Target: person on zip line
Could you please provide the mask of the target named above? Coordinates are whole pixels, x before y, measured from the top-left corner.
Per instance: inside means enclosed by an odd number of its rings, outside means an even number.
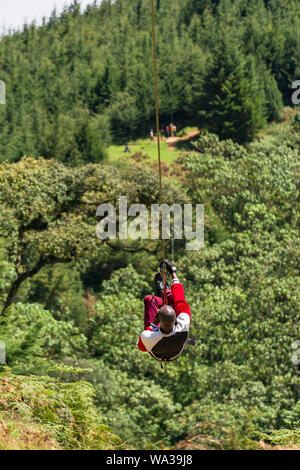
[[[155,295],[147,295],[144,300],[145,309],[144,312],[144,330],[139,337],[137,344],[140,351],[147,352],[158,361],[173,361],[179,357],[184,350],[188,339],[188,334],[190,326],[191,314],[190,307],[186,301],[183,287],[176,274],[177,269],[169,260],[161,261],[160,268],[162,272],[163,262],[172,279],[170,287],[166,281],[166,296],[168,305],[164,305],[164,283],[161,271],[156,274],[154,279]]]

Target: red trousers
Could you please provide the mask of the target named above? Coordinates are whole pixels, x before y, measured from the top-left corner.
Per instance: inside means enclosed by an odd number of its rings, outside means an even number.
[[[145,311],[144,309],[144,329],[145,329],[150,326],[150,324],[154,322],[155,317],[158,311],[163,305],[163,299],[160,297],[149,295],[144,298]],[[174,300],[173,295],[170,289],[167,289],[166,292],[168,305],[169,305],[174,308]]]

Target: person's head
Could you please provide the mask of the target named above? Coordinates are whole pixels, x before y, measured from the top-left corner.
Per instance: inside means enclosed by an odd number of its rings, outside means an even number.
[[[159,311],[160,329],[165,333],[170,333],[173,329],[176,319],[176,314],[174,310],[171,306],[166,306],[165,304]]]

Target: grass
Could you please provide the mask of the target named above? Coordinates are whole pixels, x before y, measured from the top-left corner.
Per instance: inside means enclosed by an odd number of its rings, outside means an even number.
[[[149,156],[151,162],[158,161],[158,154],[157,143],[151,143],[149,138],[135,140],[128,143],[131,153],[125,153],[124,151],[125,147],[124,144],[120,145],[112,145],[108,147],[107,152],[108,155],[107,162],[113,164],[130,158],[135,152],[140,152]],[[171,165],[177,157],[179,157],[182,151],[179,147],[174,147],[171,151],[169,146],[165,140],[163,140],[160,145],[161,151],[161,160]],[[178,133],[178,137],[184,137],[190,132],[196,129],[195,127],[188,127],[183,129]]]
[[[0,411],[0,450],[62,450],[58,442],[53,438],[49,434],[43,427],[42,425],[36,423],[32,423],[30,419],[22,418],[11,413],[4,413]]]
[[[180,130],[177,134],[177,136],[182,138],[183,137],[187,136],[189,133],[194,131],[198,129],[198,128],[194,126],[192,127],[188,127],[190,126],[186,127]]]
[[[144,154],[149,155],[151,161],[156,161],[158,157],[157,143],[150,143],[149,139],[139,139],[135,141],[128,144],[130,149],[131,153],[125,153],[124,151],[125,145],[111,145],[108,149],[108,163],[115,163],[121,159],[129,159],[133,154],[137,152],[141,152]],[[166,163],[170,164],[181,154],[180,150],[175,149],[170,151],[167,144],[164,140],[161,143],[161,160],[165,161]]]

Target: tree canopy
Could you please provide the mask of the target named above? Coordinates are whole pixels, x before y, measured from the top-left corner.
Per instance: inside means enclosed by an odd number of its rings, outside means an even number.
[[[167,257],[173,256],[192,314],[190,336],[197,341],[194,347],[187,346],[179,359],[163,368],[149,355],[139,351],[136,344],[143,327],[144,296],[153,293],[152,280],[161,259],[160,240],[143,239],[101,240],[96,237],[97,206],[110,203],[117,207],[121,195],[128,197],[128,204],[159,204],[158,169],[146,158],[119,159],[112,164],[105,160],[105,147],[109,142],[142,135],[153,127],[154,109],[149,2],[145,0],[103,0],[99,6],[91,4],[82,15],[77,1],[58,17],[55,12],[43,26],[25,25],[23,31],[6,34],[0,40],[0,77],[7,85],[7,106],[0,106],[0,342],[6,346],[6,366],[0,364],[0,448],[105,449],[109,448],[252,449],[275,444],[294,448],[300,445],[300,386],[297,342],[300,314],[299,231],[300,115],[289,107],[290,85],[299,71],[299,11],[297,1],[268,0],[156,0],[161,121],[200,126],[200,134],[182,143],[184,151],[168,168],[163,179],[163,200],[168,204],[205,204],[205,244],[200,251],[186,251],[182,240],[166,241]]]
[[[60,17],[54,11],[49,22],[39,28],[33,24],[25,25],[22,32],[6,34],[0,41],[0,77],[7,85],[7,105],[0,107],[0,160],[16,161],[25,154],[55,158],[72,166],[92,162],[97,163],[105,157],[105,146],[113,139],[125,139],[146,135],[154,125],[154,108],[150,12],[148,0],[119,0],[115,2],[103,0],[99,6],[91,5],[80,15],[78,3],[66,8]],[[276,118],[283,101],[287,106],[291,100],[291,85],[299,72],[299,40],[300,16],[296,1],[223,0],[217,1],[165,0],[156,4],[158,64],[161,120],[165,124],[174,120],[181,124],[192,122],[200,126],[207,126],[224,137],[246,141],[250,140],[266,121]],[[236,130],[242,115],[242,129],[239,139]]]

